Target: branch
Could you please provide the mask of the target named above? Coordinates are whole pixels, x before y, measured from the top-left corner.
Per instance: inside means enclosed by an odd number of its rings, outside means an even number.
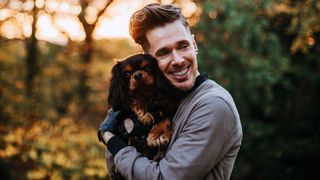
[[[102,10],[98,12],[97,17],[94,23],[93,22],[94,29],[99,19],[104,13],[104,12],[111,3],[112,1],[113,3],[113,0],[109,0],[109,1]]]
[[[2,6],[0,6],[0,9],[3,9],[8,6],[9,2],[9,0],[8,0],[4,2]]]

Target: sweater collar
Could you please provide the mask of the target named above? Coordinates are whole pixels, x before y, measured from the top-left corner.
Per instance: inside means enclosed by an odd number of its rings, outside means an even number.
[[[196,89],[198,87],[205,81],[208,79],[208,75],[205,73],[203,74],[198,75],[195,81],[195,84],[194,85],[190,90],[186,91],[185,95],[189,94],[190,93]]]

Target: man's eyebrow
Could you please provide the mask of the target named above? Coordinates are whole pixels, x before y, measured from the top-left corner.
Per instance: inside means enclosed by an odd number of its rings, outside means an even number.
[[[158,54],[164,51],[167,51],[169,49],[166,47],[162,47],[164,48],[161,48],[154,53],[156,57],[158,55],[160,55]]]
[[[190,44],[191,43],[187,40],[180,40],[182,41],[178,41],[178,44],[186,43]]]
[[[160,48],[158,51],[157,49],[156,53],[169,49],[166,47],[162,47],[164,48]]]

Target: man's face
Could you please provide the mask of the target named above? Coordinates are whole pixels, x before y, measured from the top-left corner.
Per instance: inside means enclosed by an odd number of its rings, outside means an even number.
[[[199,73],[197,69],[197,63],[195,45],[194,39],[189,31],[178,21],[173,22],[165,25],[151,30],[146,33],[146,37],[148,41],[150,46],[147,52],[152,55],[157,59],[160,70],[161,70],[174,86],[182,90],[188,90],[192,88],[195,82],[196,77]]]

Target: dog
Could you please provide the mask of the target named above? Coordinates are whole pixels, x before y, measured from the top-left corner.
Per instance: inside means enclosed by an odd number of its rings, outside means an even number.
[[[160,70],[157,64],[157,60],[149,54],[136,54],[118,62],[113,66],[111,71],[112,75],[109,86],[108,105],[115,111],[120,111],[116,118],[116,126],[114,133],[126,141],[129,145],[133,146],[141,153],[150,159],[155,160],[159,160],[163,157],[171,138],[173,125],[172,120],[183,94],[183,92],[173,86]],[[131,119],[134,125],[133,129],[129,134],[125,128],[125,119]]]

